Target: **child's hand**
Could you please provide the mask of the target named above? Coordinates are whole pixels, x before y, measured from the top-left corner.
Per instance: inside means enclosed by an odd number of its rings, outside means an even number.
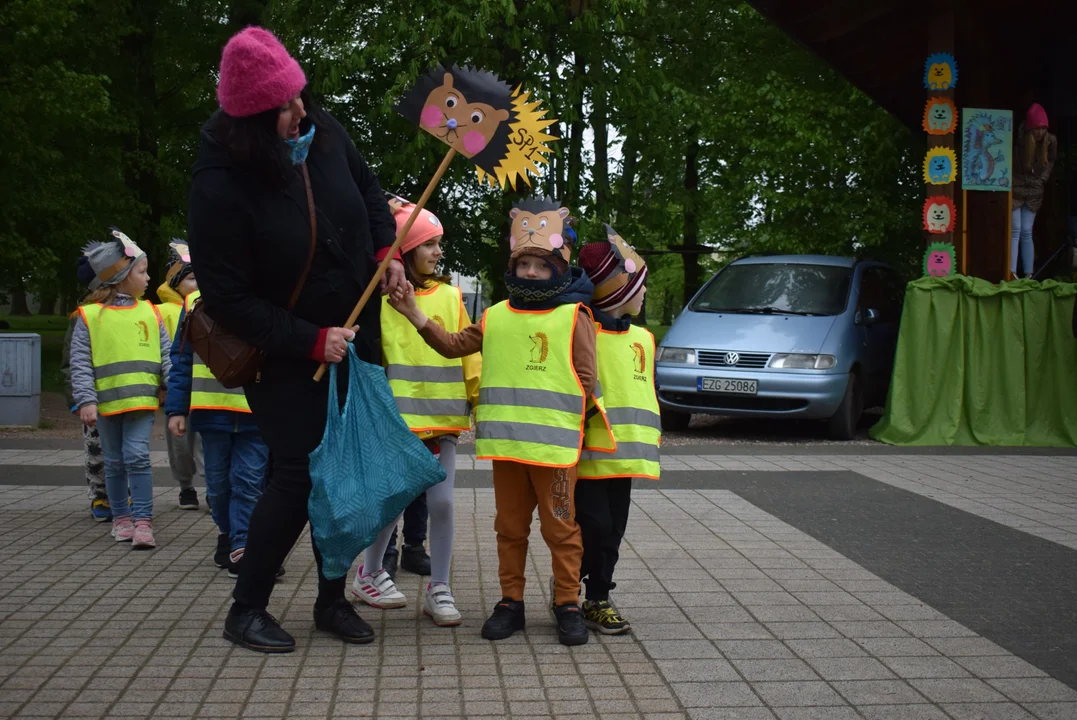
[[[406,282],[389,292],[389,304],[396,310],[410,319],[418,308],[415,299],[414,289],[410,282]]]
[[[95,427],[97,422],[97,404],[87,404],[79,409],[79,416],[84,425],[91,427]]]
[[[172,435],[178,438],[184,437],[187,427],[187,417],[180,415],[170,416],[168,420],[168,428]]]

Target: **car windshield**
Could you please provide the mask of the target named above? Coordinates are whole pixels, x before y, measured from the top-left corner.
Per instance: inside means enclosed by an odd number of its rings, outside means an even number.
[[[691,306],[692,311],[710,312],[810,315],[837,315],[845,309],[852,271],[852,268],[826,265],[777,263],[769,264],[746,263],[729,265],[709,284]]]

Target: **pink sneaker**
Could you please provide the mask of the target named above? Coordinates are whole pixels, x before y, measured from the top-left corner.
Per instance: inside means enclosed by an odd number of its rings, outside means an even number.
[[[135,532],[135,528],[130,515],[113,519],[111,534],[114,539],[118,542],[124,542],[131,541]]]
[[[156,544],[153,534],[152,522],[148,519],[138,519],[134,523],[132,542],[132,549],[143,549],[154,548]]]

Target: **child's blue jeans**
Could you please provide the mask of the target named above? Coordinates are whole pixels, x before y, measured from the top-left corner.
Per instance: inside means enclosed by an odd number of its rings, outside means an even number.
[[[105,463],[105,481],[107,494],[114,519],[130,515],[135,519],[151,519],[153,514],[153,483],[149,443],[155,414],[147,409],[106,416],[99,416],[96,422]],[[128,496],[132,500],[129,510]]]
[[[264,489],[268,457],[268,449],[257,432],[204,431],[200,432],[203,445],[207,498],[213,519],[221,533],[229,535],[231,552],[245,548],[251,514]]]

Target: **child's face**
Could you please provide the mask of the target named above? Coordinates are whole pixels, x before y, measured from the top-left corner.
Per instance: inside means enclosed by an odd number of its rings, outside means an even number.
[[[121,292],[136,298],[141,298],[149,284],[148,267],[148,260],[144,257],[136,262],[125,279],[119,285],[117,289]]]
[[[428,240],[414,249],[412,257],[413,268],[418,275],[432,275],[436,273],[437,266],[442,256],[442,250],[440,244],[442,236],[438,236]]]
[[[553,270],[547,263],[537,257],[529,255],[523,255],[516,261],[515,270],[515,275],[517,278],[533,280],[550,280],[553,275]]]
[[[644,284],[635,295],[622,306],[622,310],[624,314],[633,317],[637,316],[641,312],[646,292],[646,287]]]
[[[197,282],[194,274],[192,273],[186,276],[177,286],[176,290],[180,296],[185,297],[198,289]]]

